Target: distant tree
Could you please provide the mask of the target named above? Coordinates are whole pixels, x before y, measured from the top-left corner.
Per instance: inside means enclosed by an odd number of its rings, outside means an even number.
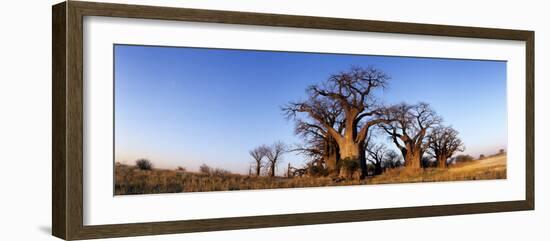
[[[423,169],[424,168],[429,168],[436,167],[438,164],[434,159],[433,157],[428,155],[424,155],[421,160]]]
[[[413,105],[403,103],[392,107],[386,112],[389,116],[385,118],[393,121],[389,124],[384,124],[380,125],[390,136],[393,142],[401,152],[403,156],[405,168],[421,168],[422,164],[421,160],[428,147],[428,142],[426,137],[431,128],[437,125],[441,122],[441,119],[427,103],[421,103]]]
[[[504,149],[500,149],[499,152],[500,156],[501,155],[505,153],[505,150]]]
[[[372,164],[374,168],[374,172],[373,173],[374,175],[378,175],[382,173],[383,171],[383,163],[386,158],[387,153],[388,155],[388,149],[382,144],[378,144],[370,142],[372,141],[367,141],[366,150],[367,158],[366,156],[367,161],[371,163]]]
[[[482,160],[486,158],[484,154],[480,154],[479,158],[477,159]]]
[[[143,158],[141,159],[139,159],[135,162],[137,167],[141,170],[152,170],[153,166],[152,162],[147,159]]]
[[[432,156],[437,160],[438,167],[443,168],[447,167],[447,163],[448,159],[452,157],[456,152],[461,152],[465,150],[463,143],[458,136],[458,131],[449,126],[438,126],[432,130],[428,137],[428,141],[429,151]]]
[[[260,176],[261,172],[261,169],[264,165],[263,160],[266,156],[269,148],[267,146],[263,145],[259,146],[248,152],[253,157],[254,161],[254,168],[256,176]]]
[[[402,166],[403,164],[401,161],[400,154],[393,150],[389,150],[386,154],[384,158],[383,164],[383,168],[385,169],[390,168],[396,168]]]
[[[454,162],[457,163],[462,163],[472,161],[475,159],[472,156],[468,155],[458,155],[454,158]]]
[[[327,169],[317,163],[313,162],[314,163],[309,163],[306,168],[307,168],[306,171],[308,175],[314,177],[318,177],[325,176],[329,174]]]
[[[220,168],[214,168],[216,169],[211,169],[210,175],[215,176],[221,177],[226,176],[231,174],[231,172],[227,170]]]
[[[292,176],[291,172],[292,170],[291,163],[289,162],[287,166],[285,177],[290,177]]]
[[[286,151],[287,148],[285,144],[279,141],[267,147],[266,155],[268,162],[269,166],[269,176],[274,177],[275,175],[276,167],[279,162],[280,161],[282,156]]]
[[[210,174],[212,172],[212,168],[209,166],[205,164],[202,164],[199,168],[199,172],[206,174]]]
[[[186,171],[186,168],[181,166],[178,166],[177,169],[177,171],[184,172]]]

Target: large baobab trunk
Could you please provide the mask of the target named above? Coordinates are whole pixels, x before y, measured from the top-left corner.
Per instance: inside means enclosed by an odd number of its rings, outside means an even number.
[[[422,152],[419,150],[413,150],[409,151],[405,151],[404,155],[405,167],[408,168],[417,169],[422,168],[422,161],[421,163],[422,157]]]
[[[361,146],[363,145],[363,141],[356,141],[357,131],[357,121],[355,121],[359,113],[358,111],[351,111],[349,110],[345,112],[347,118],[345,124],[345,128],[346,126],[345,132],[343,136],[339,138],[338,143],[340,151],[340,157],[345,160],[355,160],[359,161],[361,154]]]
[[[444,156],[439,156],[437,159],[439,169],[440,168],[446,168],[447,166],[447,158]]]
[[[344,140],[340,146],[340,155],[341,159],[346,160],[355,160],[359,161],[361,155],[360,146],[357,142],[356,144],[353,140]]]
[[[352,140],[345,140],[339,145],[340,151],[340,157],[342,164],[340,167],[340,174],[339,176],[346,179],[357,178],[361,179],[366,176],[367,170],[363,146],[365,144],[360,144]],[[360,171],[359,175],[355,175],[357,170]]]

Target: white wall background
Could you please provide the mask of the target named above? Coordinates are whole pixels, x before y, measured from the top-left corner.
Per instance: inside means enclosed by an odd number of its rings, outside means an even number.
[[[550,134],[549,127],[544,124],[549,122],[550,110],[545,104],[550,101],[548,96],[550,72],[546,67],[550,65],[550,29],[547,23],[550,19],[545,1],[533,1],[529,0],[509,2],[503,1],[439,1],[435,0],[397,1],[388,0],[367,2],[358,0],[321,1],[309,0],[279,0],[275,1],[249,0],[218,1],[212,0],[179,1],[171,0],[157,1],[132,0],[115,2],[147,3],[184,7],[293,14],[398,21],[536,30],[536,118],[536,159],[536,211],[397,220],[247,230],[126,238],[119,240],[267,240],[337,240],[346,238],[364,240],[462,240],[547,240],[550,236],[547,229],[550,222],[550,190],[547,186],[550,181],[550,176],[544,172],[550,169],[550,162],[543,152],[549,141],[544,139],[544,134]],[[0,114],[0,240],[57,240],[50,235],[51,229],[51,6],[58,1],[31,1],[10,1],[3,3],[0,20]]]

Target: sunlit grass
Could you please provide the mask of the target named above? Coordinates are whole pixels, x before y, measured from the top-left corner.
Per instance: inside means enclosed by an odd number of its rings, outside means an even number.
[[[403,168],[391,170],[373,178],[369,182],[369,184],[394,183],[423,182],[461,181],[472,180],[506,179],[506,155],[500,155],[480,160],[476,160],[471,162],[454,165],[444,169],[440,168],[432,168],[413,170],[408,170]]]
[[[292,178],[280,177],[260,177],[227,173],[228,172],[201,173],[184,171],[155,169],[151,170],[141,170],[137,167],[117,164],[115,168],[115,194],[144,194],[190,192],[266,189],[308,187],[339,186],[348,185],[394,183],[427,182],[456,181],[498,179],[506,179],[506,155],[500,155],[485,159],[454,165],[444,169],[438,168],[431,168],[415,170],[410,170],[403,168],[389,170],[380,175],[362,180],[342,180],[329,177],[296,177]]]

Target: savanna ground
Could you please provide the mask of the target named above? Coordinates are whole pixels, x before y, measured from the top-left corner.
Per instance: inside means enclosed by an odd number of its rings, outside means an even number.
[[[141,170],[135,166],[119,164],[115,165],[115,195],[193,192],[240,190],[286,188],[309,187],[338,186],[368,184],[380,184],[426,182],[460,181],[477,180],[506,179],[506,154],[501,154],[487,158],[451,165],[447,168],[429,168],[414,170],[409,170],[405,168],[398,168],[389,170],[379,175],[361,180],[344,180],[327,177],[280,177],[252,176],[213,171],[208,173],[191,172],[182,170],[167,170],[163,169]]]

